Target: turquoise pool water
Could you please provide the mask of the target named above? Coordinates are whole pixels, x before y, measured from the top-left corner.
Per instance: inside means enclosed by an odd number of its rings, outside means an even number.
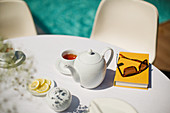
[[[144,0],[156,6],[158,10],[159,14],[159,23],[162,23],[167,21],[170,20],[170,0]]]
[[[42,28],[45,33],[54,34],[65,35],[69,35],[85,37],[89,38],[91,33],[94,20],[97,9],[100,2],[100,0],[25,0],[30,8],[31,11],[34,19],[35,23]],[[170,0],[145,0],[153,4],[157,7],[159,14],[159,23],[165,22],[166,21],[170,19]]]

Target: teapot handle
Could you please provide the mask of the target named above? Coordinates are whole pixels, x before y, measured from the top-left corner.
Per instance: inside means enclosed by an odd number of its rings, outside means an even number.
[[[107,68],[111,62],[113,58],[114,53],[113,49],[112,49],[108,47],[104,49],[101,54],[103,58],[105,54],[105,53],[110,50],[111,52],[109,59],[106,63]]]

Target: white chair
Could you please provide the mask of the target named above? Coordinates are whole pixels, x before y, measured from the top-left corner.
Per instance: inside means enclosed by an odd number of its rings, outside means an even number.
[[[149,3],[141,0],[102,0],[97,11],[96,16],[94,23],[94,24],[90,38],[93,39],[103,41],[114,45],[120,47],[129,51],[138,52],[146,52],[150,54],[149,61],[152,64],[154,60],[156,55],[156,43],[157,37],[158,17],[158,12],[156,7]]]
[[[34,21],[33,21],[31,13],[27,5],[24,1],[20,0],[1,0],[0,3],[0,36],[6,39],[9,38],[13,38],[17,37],[28,36],[37,35],[36,29],[35,28]]]

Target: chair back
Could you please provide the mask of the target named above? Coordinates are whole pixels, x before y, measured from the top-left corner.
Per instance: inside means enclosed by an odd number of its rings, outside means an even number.
[[[27,5],[24,1],[20,0],[1,0],[0,3],[0,36],[6,38],[4,39],[11,38],[20,37],[24,36],[28,36],[37,35],[37,34],[34,23],[31,13]]]
[[[149,58],[150,64],[154,61],[156,54],[156,48],[158,17],[158,12],[156,7],[149,3],[141,0],[102,0],[97,11],[91,35],[91,37],[89,38],[93,39],[103,41],[133,52],[144,52],[149,53],[150,57]]]

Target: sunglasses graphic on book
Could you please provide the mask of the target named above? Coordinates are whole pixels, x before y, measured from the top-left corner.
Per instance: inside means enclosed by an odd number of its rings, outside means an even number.
[[[148,62],[148,60],[146,59],[143,61],[141,61],[137,59],[133,59],[123,56],[125,55],[120,54],[121,58],[123,58],[137,62],[141,63],[140,64],[138,68],[139,70],[138,72],[137,69],[135,66],[131,66],[124,68],[123,74],[121,70],[120,71],[120,66],[123,66],[124,64],[125,63],[121,63],[117,64],[117,67],[122,77],[127,77],[135,75],[140,73],[147,69],[149,67]],[[120,57],[119,58],[120,60]]]

